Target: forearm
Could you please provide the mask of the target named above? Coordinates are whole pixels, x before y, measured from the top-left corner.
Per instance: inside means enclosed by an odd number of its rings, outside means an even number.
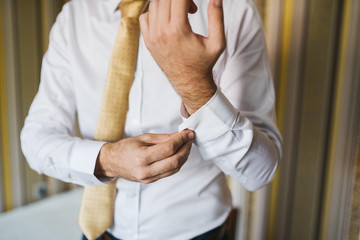
[[[216,86],[212,74],[213,67],[221,54],[225,48],[225,39],[222,4],[222,0],[210,0],[208,8],[209,36],[205,37],[194,33],[190,24],[187,13],[192,12],[191,1],[186,1],[161,0],[150,2],[149,11],[141,16],[140,20],[141,26],[141,31],[146,45],[151,54],[174,88],[181,98],[190,116],[209,101],[216,91]],[[161,16],[156,12],[162,12]]]
[[[187,80],[181,82],[198,82],[200,83],[195,85],[193,84],[182,84],[178,86],[175,86],[176,91],[180,96],[187,111],[190,116],[194,113],[207,103],[214,95],[217,89],[217,87],[214,82],[211,75],[207,77],[207,80],[202,80],[196,79],[198,77],[194,76],[190,77],[190,75]]]
[[[22,131],[21,136],[21,143],[23,152],[31,168],[39,173],[53,177],[66,182],[70,182],[81,185],[96,185],[101,183],[93,174],[93,173],[98,152],[103,144],[103,142],[82,139],[72,136],[68,133],[62,131],[53,126],[52,127],[44,125],[44,123],[37,123],[28,118]]]

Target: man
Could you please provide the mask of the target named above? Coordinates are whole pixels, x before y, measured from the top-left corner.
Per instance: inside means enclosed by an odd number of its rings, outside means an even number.
[[[275,125],[274,94],[272,79],[269,68],[261,20],[252,0],[199,0],[192,2],[188,0],[159,0],[151,2],[147,12],[140,16],[141,36],[134,80],[131,87],[124,139],[108,143],[93,140],[111,54],[122,15],[118,9],[119,0],[73,0],[65,5],[52,29],[49,48],[43,60],[40,89],[31,107],[21,136],[23,151],[31,167],[37,171],[62,180],[82,185],[98,185],[116,178],[117,195],[115,200],[114,221],[107,235],[119,239],[189,239],[205,235],[223,224],[231,209],[231,198],[224,173],[230,175],[250,190],[256,190],[271,181],[281,155],[281,137]],[[82,138],[72,137],[72,131],[77,113]]]

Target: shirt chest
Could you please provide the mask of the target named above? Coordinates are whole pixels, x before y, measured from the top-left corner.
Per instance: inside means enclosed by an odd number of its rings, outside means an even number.
[[[180,109],[181,99],[174,90],[165,75],[158,66],[147,50],[141,38],[140,42],[136,70],[129,96],[129,108],[125,130],[126,136],[134,136],[146,133],[169,133],[177,130],[177,126],[181,123]],[[111,55],[112,43],[107,46],[102,46],[104,51],[95,50],[91,54],[83,53],[83,57],[79,56],[72,66],[77,69],[73,73],[78,114],[80,122],[84,123],[88,126],[80,126],[82,133],[91,137],[96,127],[96,122],[100,108],[108,67],[108,63]],[[97,45],[103,45],[103,42],[93,43]],[[90,45],[86,51],[92,49]]]
[[[69,34],[69,41],[71,66],[72,75],[74,86],[78,115],[80,126],[80,130],[84,137],[92,138],[95,131],[108,69],[109,62],[121,19],[120,12],[116,11],[110,18],[108,15],[96,14],[85,16],[78,16]],[[128,136],[134,136],[146,133],[168,133],[176,131],[182,121],[180,113],[181,99],[175,91],[164,74],[155,61],[147,49],[142,38],[140,36],[137,64],[134,78],[129,97],[129,109],[124,133]],[[207,20],[200,14],[190,18],[190,22],[197,27],[194,31],[204,35],[207,34]]]

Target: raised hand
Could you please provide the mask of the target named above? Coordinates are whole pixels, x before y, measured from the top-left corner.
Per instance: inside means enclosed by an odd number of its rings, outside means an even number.
[[[222,0],[210,0],[208,8],[209,36],[205,37],[194,33],[191,28],[187,14],[196,12],[196,7],[191,0],[155,0],[150,3],[149,10],[140,17],[140,22],[141,30],[146,46],[177,92],[181,97],[187,110],[190,114],[194,113],[210,99],[216,91],[216,86],[213,79],[212,72],[212,68],[223,51],[226,43],[225,39],[223,17]]]
[[[190,152],[194,137],[194,133],[190,130],[185,130],[181,132],[170,134],[146,134],[136,137],[128,138],[112,143],[106,143],[101,149],[97,161],[95,172],[95,176],[100,177],[120,177],[128,180],[141,182],[147,184],[177,173],[186,161]]]

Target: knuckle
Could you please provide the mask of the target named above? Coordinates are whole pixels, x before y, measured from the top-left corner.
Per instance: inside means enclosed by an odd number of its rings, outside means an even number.
[[[168,33],[167,29],[166,28],[168,27],[164,27],[160,28],[158,35],[159,40],[165,41],[167,39]]]
[[[152,182],[151,180],[145,180],[147,179],[139,181],[144,184],[148,184]]]
[[[140,182],[147,181],[147,179],[149,176],[150,175],[146,172],[148,171],[141,170],[137,171],[136,176],[136,177]]]
[[[175,25],[176,26],[171,26],[167,32],[168,35],[175,39],[178,39],[180,36],[178,27]]]
[[[177,21],[172,21],[171,24],[172,29],[178,33],[181,33],[183,30],[185,26],[184,27],[184,22],[179,20],[175,20]]]
[[[161,33],[158,39],[157,44],[161,45],[165,45],[167,42],[167,38],[165,34],[164,35],[162,34]]]
[[[147,133],[146,133],[142,135],[144,138],[148,138],[153,134]]]
[[[180,140],[183,144],[184,143],[186,142],[186,138],[185,135],[181,134],[179,136],[178,134],[179,142]]]
[[[136,157],[135,160],[135,164],[137,167],[141,167],[146,165],[147,159],[147,157],[145,156],[141,156],[143,155]]]
[[[170,154],[168,155],[173,155],[175,152],[175,147],[174,143],[170,143],[172,144],[168,144],[166,148],[166,153]]]
[[[150,159],[150,157],[146,155],[141,158],[141,163],[140,161],[141,165],[142,166],[147,166]]]
[[[150,141],[152,137],[152,134],[148,133],[142,135],[142,140],[146,142]]]
[[[156,44],[157,43],[162,39],[162,34],[161,30],[157,31],[156,31],[153,36],[153,40]]]
[[[172,169],[180,169],[181,165],[180,162],[180,158],[179,157],[175,157],[172,163]]]

